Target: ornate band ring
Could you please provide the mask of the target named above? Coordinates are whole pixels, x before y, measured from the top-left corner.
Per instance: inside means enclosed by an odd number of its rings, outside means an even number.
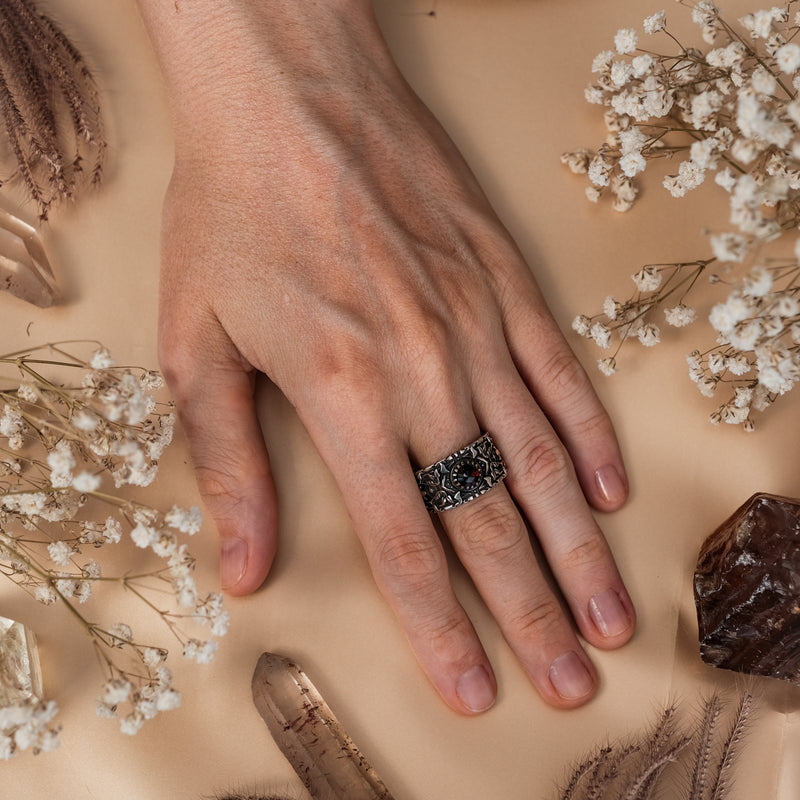
[[[442,512],[456,507],[479,497],[505,478],[507,471],[504,460],[487,432],[477,440],[434,464],[415,472],[416,479],[427,508],[431,511]]]

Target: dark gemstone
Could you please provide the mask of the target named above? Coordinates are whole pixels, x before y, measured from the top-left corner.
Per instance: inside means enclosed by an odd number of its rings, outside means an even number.
[[[452,483],[455,488],[461,491],[471,491],[477,489],[482,482],[485,476],[485,471],[482,463],[475,459],[469,458],[462,458],[454,464],[450,471],[450,478]]]
[[[753,496],[716,530],[702,545],[694,578],[694,590],[698,619],[701,656],[705,662],[717,667],[785,680],[800,686],[800,500],[760,493]]]

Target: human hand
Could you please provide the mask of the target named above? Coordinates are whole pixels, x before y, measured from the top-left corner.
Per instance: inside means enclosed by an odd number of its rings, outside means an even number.
[[[222,583],[232,595],[253,592],[265,578],[276,549],[277,509],[270,468],[253,401],[253,376],[265,372],[289,398],[334,475],[379,587],[400,621],[424,671],[450,707],[467,714],[488,709],[496,695],[496,678],[474,629],[450,586],[444,552],[414,478],[414,469],[434,462],[490,431],[509,468],[505,485],[441,515],[442,526],[527,674],[548,702],[566,708],[583,704],[596,691],[597,675],[568,617],[537,564],[527,525],[534,531],[580,633],[594,646],[613,649],[631,638],[634,609],[590,508],[613,510],[625,501],[628,483],[611,423],[545,305],[529,270],[452,143],[395,69],[365,0],[230,2],[200,0],[179,6],[139,0],[164,69],[175,119],[176,159],[164,211],[160,327],[161,361],[189,439],[199,487],[222,537]]]

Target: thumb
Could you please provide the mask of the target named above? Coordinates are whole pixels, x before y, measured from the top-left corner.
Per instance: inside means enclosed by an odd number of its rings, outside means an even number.
[[[205,357],[201,365],[181,348],[184,356],[178,359],[162,356],[162,367],[176,402],[177,410],[188,439],[199,491],[216,525],[220,540],[220,576],[223,589],[233,595],[244,595],[255,591],[264,581],[273,561],[277,546],[277,498],[267,452],[255,407],[253,392],[253,371],[245,368],[238,353],[228,359],[209,362],[210,348],[204,349]]]

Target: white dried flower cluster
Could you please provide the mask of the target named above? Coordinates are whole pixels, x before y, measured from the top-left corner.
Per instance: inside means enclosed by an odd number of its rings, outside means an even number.
[[[108,675],[96,708],[101,716],[118,716],[123,733],[136,733],[145,721],[180,704],[180,694],[173,688],[170,670],[164,664],[169,651],[158,643],[137,641],[129,625],[121,621],[107,626],[89,620],[80,607],[92,600],[96,591],[120,587],[149,614],[156,613],[187,656],[199,663],[209,663],[217,649],[217,638],[226,634],[230,620],[219,593],[200,591],[194,579],[195,561],[181,537],[198,533],[203,522],[200,509],[174,506],[165,513],[115,492],[121,485],[148,486],[156,474],[161,454],[172,438],[174,418],[169,404],[159,403],[153,394],[162,384],[156,373],[115,367],[109,353],[101,348],[85,360],[54,345],[0,358],[0,571],[42,604],[67,606],[89,635]],[[100,562],[107,552],[111,563],[122,563],[118,549],[129,548],[127,563],[153,562],[118,575],[108,574]],[[46,368],[61,374],[58,381],[45,376]],[[99,618],[102,607],[92,610],[92,620]],[[172,597],[172,609],[164,599],[165,592]]]
[[[579,315],[574,318],[572,325],[574,331],[604,349],[610,349],[616,335],[616,344],[611,354],[598,361],[598,367],[603,374],[612,376],[617,370],[617,356],[622,345],[626,340],[637,339],[643,346],[652,347],[660,342],[661,330],[659,324],[653,318],[656,309],[663,308],[665,322],[671,327],[683,327],[694,321],[696,314],[695,310],[684,303],[685,296],[711,261],[704,261],[647,265],[631,276],[636,290],[627,300],[619,300],[610,295],[605,298],[602,312],[591,316]]]
[[[52,751],[59,746],[59,727],[52,724],[58,710],[57,705],[52,701],[40,701],[33,699],[28,699],[0,708],[0,760],[7,760],[20,751],[30,750],[35,753]]]
[[[668,325],[681,328],[694,320],[696,312],[683,301],[709,263],[721,262],[724,280],[712,275],[712,285],[729,287],[730,296],[715,305],[709,320],[716,336],[716,345],[701,355],[697,351],[689,357],[690,376],[704,395],[711,396],[723,384],[731,393],[711,415],[712,422],[742,423],[747,431],[753,428],[752,410],[762,410],[793,387],[800,375],[800,318],[797,312],[800,266],[800,61],[800,13],[792,12],[792,2],[753,12],[730,24],[711,0],[677,0],[690,9],[704,45],[684,46],[668,28],[664,10],[645,18],[641,29],[621,28],[614,37],[614,48],[600,53],[593,62],[594,81],[585,92],[587,101],[605,106],[606,141],[596,150],[584,148],[563,154],[562,160],[574,173],[587,173],[590,183],[586,193],[594,202],[610,191],[615,210],[630,210],[638,192],[636,179],[652,159],[681,158],[676,171],[662,181],[672,196],[680,197],[710,180],[725,193],[731,229],[710,234],[711,257],[690,263],[646,267],[635,275],[637,294],[625,302],[607,298],[601,314],[576,317],[573,328],[607,350],[616,330],[622,340],[635,337],[648,346],[661,339],[654,312],[662,308]],[[615,373],[618,348],[597,363],[604,374]],[[658,54],[649,36],[662,36],[672,52]],[[665,305],[679,282],[684,287],[675,304]],[[665,293],[657,278],[668,273],[672,282]],[[780,247],[789,238],[790,258]]]

